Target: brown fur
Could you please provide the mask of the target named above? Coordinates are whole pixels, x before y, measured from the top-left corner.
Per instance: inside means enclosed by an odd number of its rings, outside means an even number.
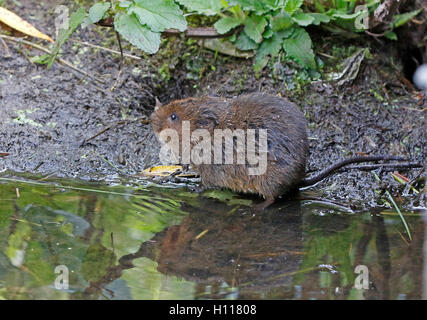
[[[305,118],[295,104],[284,98],[260,93],[241,96],[233,99],[212,97],[192,98],[174,101],[167,105],[159,107],[151,116],[153,128],[157,135],[164,129],[171,128],[177,130],[181,138],[181,123],[185,120],[190,121],[190,131],[200,128],[204,128],[210,131],[212,138],[214,129],[267,129],[268,141],[268,162],[266,174],[260,175],[248,175],[247,169],[249,164],[205,164],[194,166],[201,176],[202,185],[207,188],[227,188],[239,192],[258,194],[269,200],[273,199],[289,191],[299,183],[305,174],[305,170],[308,147]],[[172,113],[178,115],[178,120],[172,121],[170,117]]]

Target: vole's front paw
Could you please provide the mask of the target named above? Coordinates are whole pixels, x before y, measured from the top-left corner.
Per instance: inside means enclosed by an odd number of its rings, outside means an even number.
[[[200,194],[202,193],[207,189],[201,185],[196,185],[198,186],[191,186],[190,188],[190,192],[193,193],[198,193]]]

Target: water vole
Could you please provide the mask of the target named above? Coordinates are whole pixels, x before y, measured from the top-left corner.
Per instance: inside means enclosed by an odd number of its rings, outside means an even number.
[[[182,100],[174,101],[167,105],[159,107],[151,116],[152,126],[158,136],[163,129],[175,129],[182,139],[182,121],[189,121],[191,131],[198,129],[206,129],[213,136],[216,129],[228,129],[232,130],[263,129],[267,130],[267,169],[265,173],[260,175],[248,175],[249,164],[205,164],[193,165],[200,174],[202,185],[207,188],[224,187],[239,192],[260,194],[266,199],[273,199],[282,194],[286,193],[304,177],[308,147],[305,117],[295,104],[283,98],[266,94],[258,93],[243,96],[233,99],[227,99],[215,97],[190,98]]]
[[[231,140],[232,147],[236,157],[231,165],[224,162],[195,163],[191,162],[192,166],[200,173],[202,186],[206,188],[228,188],[237,192],[258,194],[264,197],[266,206],[273,202],[277,197],[299,187],[311,185],[321,180],[334,171],[350,163],[384,160],[403,160],[399,157],[389,156],[378,156],[356,157],[344,160],[334,164],[313,177],[307,178],[305,171],[308,152],[308,143],[305,117],[295,104],[281,97],[260,93],[255,93],[231,99],[215,97],[190,98],[174,101],[164,106],[157,107],[151,118],[152,127],[159,138],[164,129],[171,129],[176,132],[181,146],[185,143],[183,124],[187,123],[190,133],[202,128],[213,138],[218,131],[229,129],[233,132],[240,130],[244,132],[255,131],[256,148],[261,156],[261,130],[267,130],[267,140],[265,152],[266,170],[261,174],[249,174],[249,170],[254,164],[247,159],[243,162],[236,163],[238,151],[236,137]],[[192,148],[204,140],[192,137],[189,143]],[[214,138],[208,142],[212,146]]]

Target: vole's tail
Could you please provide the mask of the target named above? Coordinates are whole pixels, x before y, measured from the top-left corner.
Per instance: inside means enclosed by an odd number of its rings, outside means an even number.
[[[304,187],[313,185],[322,180],[337,170],[349,164],[366,162],[381,161],[405,161],[409,160],[399,156],[381,155],[374,156],[358,156],[346,159],[333,164],[330,166],[322,170],[313,176],[302,179],[299,186]],[[413,164],[408,167],[423,167],[419,164]]]

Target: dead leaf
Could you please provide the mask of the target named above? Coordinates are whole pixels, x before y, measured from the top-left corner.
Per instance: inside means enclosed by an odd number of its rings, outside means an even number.
[[[183,169],[182,166],[176,165],[172,165],[170,166],[157,166],[147,169],[142,172],[144,175],[151,176],[168,176],[178,171]]]
[[[28,35],[34,37],[49,41],[53,43],[55,41],[47,35],[41,32],[29,23],[18,16],[14,13],[0,6],[0,21],[12,28],[20,32]]]

